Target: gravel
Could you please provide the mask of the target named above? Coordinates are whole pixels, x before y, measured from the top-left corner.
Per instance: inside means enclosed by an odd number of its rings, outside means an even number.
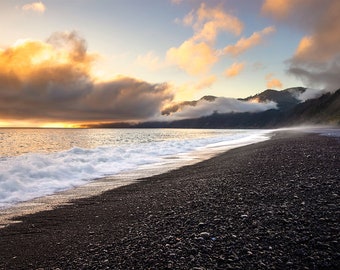
[[[101,195],[76,201],[70,205],[18,218],[23,222],[0,229],[0,269],[212,269],[340,269],[339,210],[340,140],[336,138],[291,132],[280,132],[275,134],[271,140],[232,150],[209,160],[145,179],[141,179],[138,183],[112,190]]]

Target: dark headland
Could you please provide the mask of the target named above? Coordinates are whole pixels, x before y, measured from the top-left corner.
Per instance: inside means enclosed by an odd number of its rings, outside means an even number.
[[[0,269],[279,269],[340,269],[340,179],[340,142],[338,138],[292,132],[286,133],[279,132],[271,140],[235,149],[203,162],[142,180],[135,184],[119,188],[94,197],[77,200],[73,204],[19,218],[22,222],[0,229]]]

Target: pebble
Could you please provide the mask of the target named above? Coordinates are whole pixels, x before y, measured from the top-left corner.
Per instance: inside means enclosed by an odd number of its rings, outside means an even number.
[[[210,237],[210,233],[208,232],[201,232],[200,235],[202,238],[208,239]]]
[[[73,214],[85,217],[79,224],[79,231],[68,231],[68,226],[53,227],[55,231],[22,233],[18,239],[29,239],[29,245],[35,237],[39,237],[37,243],[43,242],[43,236],[50,241],[55,238],[60,245],[49,244],[63,251],[55,257],[48,257],[47,247],[43,246],[42,259],[38,258],[35,266],[25,268],[16,263],[22,259],[16,251],[5,259],[6,268],[0,259],[0,268],[14,269],[89,269],[215,269],[336,269],[339,265],[340,247],[337,239],[339,228],[336,212],[337,199],[336,190],[340,190],[339,181],[334,180],[339,174],[334,157],[340,152],[338,145],[326,137],[322,140],[316,139],[314,144],[303,137],[296,136],[288,142],[277,137],[275,145],[265,141],[260,147],[247,146],[247,153],[236,149],[209,161],[152,178],[155,182],[147,181],[132,187],[132,192],[127,186],[103,196],[108,200],[101,205],[89,204],[78,208],[76,202]],[[46,221],[46,212],[40,222],[26,222],[42,229],[41,223]],[[91,219],[91,213],[98,214],[99,218]],[[8,231],[13,239],[17,231]],[[83,208],[90,208],[92,212],[83,212]],[[315,160],[316,152],[323,156]],[[314,158],[305,159],[303,155],[309,155]],[[2,230],[0,230],[0,244],[3,237]],[[12,242],[6,241],[6,247]],[[10,259],[14,256],[21,259]],[[29,230],[37,229],[31,226]],[[120,208],[115,204],[122,204]]]

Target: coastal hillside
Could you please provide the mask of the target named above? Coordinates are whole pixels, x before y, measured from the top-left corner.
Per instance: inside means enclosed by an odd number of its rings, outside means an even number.
[[[268,90],[257,96],[262,98],[269,93],[272,97],[275,97],[278,104],[278,109],[273,109],[257,113],[243,113],[215,114],[197,119],[193,119],[181,121],[176,121],[170,124],[173,127],[184,125],[194,127],[225,128],[265,128],[289,126],[308,124],[340,125],[340,89],[333,94],[327,93],[318,98],[313,99],[309,99],[303,102],[294,101],[294,97],[289,98],[288,91],[278,92],[280,91],[273,92]]]
[[[299,104],[290,110],[286,118],[283,122],[285,125],[302,124],[326,124],[338,126],[340,125],[340,89],[332,94],[328,93],[323,95],[317,99],[311,99]]]
[[[237,101],[256,102],[260,104],[272,103],[276,103],[276,108],[257,112],[242,112],[220,113],[217,111],[209,115],[195,118],[190,118],[171,121],[159,121],[136,123],[138,124],[124,123],[101,124],[92,127],[111,128],[187,128],[276,128],[307,124],[340,126],[340,89],[332,93],[324,93],[314,90],[301,87],[290,88],[280,91],[268,89],[256,95],[248,97],[244,99],[237,99]],[[188,101],[173,105],[162,112],[163,115],[169,115],[182,109],[187,106],[193,107],[198,106],[199,102],[204,102],[214,104],[218,98],[213,96],[206,96],[201,99],[196,101]]]
[[[290,88],[280,91],[275,90],[271,89],[268,89],[264,91],[259,94],[245,98],[246,99],[240,99],[238,100],[249,101],[255,100],[258,102],[264,102],[271,101],[275,102],[280,110],[287,110],[293,108],[293,107],[301,102],[302,101],[297,98],[306,91],[306,88],[302,87],[293,87],[295,88]]]

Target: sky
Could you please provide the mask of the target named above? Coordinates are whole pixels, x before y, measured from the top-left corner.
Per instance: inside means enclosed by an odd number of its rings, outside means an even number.
[[[73,127],[89,123],[101,123],[129,121],[168,120],[199,116],[204,112],[258,111],[276,107],[270,102],[263,104],[241,103],[234,98],[243,98],[257,94],[269,88],[279,90],[297,86],[330,91],[340,88],[340,1],[334,0],[132,0],[0,0],[0,127],[16,126],[63,127]],[[161,112],[179,102],[197,100],[206,95],[218,96],[217,102],[203,102],[201,108],[188,108],[173,115],[162,115]]]

